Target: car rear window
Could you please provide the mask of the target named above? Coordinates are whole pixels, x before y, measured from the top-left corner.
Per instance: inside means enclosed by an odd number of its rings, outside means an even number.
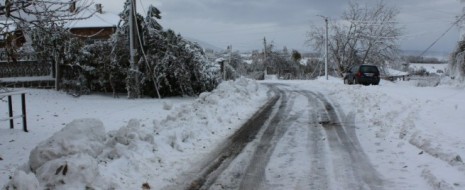
[[[360,72],[365,73],[377,73],[379,72],[376,66],[361,66],[360,68]]]

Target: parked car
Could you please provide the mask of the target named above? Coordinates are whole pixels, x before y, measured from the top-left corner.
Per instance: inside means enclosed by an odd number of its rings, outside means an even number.
[[[351,84],[378,85],[380,81],[380,73],[378,67],[374,65],[367,65],[363,64],[365,65],[356,65],[352,67],[344,73],[344,84]]]

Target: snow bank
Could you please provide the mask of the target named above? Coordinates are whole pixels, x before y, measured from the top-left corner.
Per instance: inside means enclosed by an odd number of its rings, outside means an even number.
[[[30,173],[28,174],[23,171],[19,170],[17,170],[14,174],[11,181],[10,182],[4,189],[11,189],[30,190],[36,190],[40,188],[39,182],[35,176],[34,174]]]
[[[431,171],[427,169],[426,169],[422,171],[422,175],[421,176],[430,184],[433,189],[440,190],[453,190],[454,188],[445,181],[443,180],[438,179],[435,175],[433,175]]]
[[[36,171],[46,163],[52,160],[73,155],[84,154],[96,157],[101,153],[104,147],[105,130],[101,121],[94,119],[79,119],[70,123],[60,131],[56,133],[49,139],[41,143],[35,148],[31,152],[29,159],[29,165],[32,171]]]
[[[39,189],[39,183],[42,188],[55,189],[83,188],[95,186],[94,182],[101,180],[99,176],[98,163],[96,159],[103,151],[105,147],[104,143],[106,138],[105,130],[101,121],[94,119],[79,119],[70,123],[64,128],[45,141],[42,142],[31,151],[28,163],[30,170],[28,175],[23,171],[17,171],[8,186],[12,188],[25,189]]]
[[[6,187],[20,189],[139,189],[145,184],[160,190],[165,186],[171,184],[205,155],[213,150],[239,128],[262,105],[266,102],[268,89],[251,80],[242,79],[235,81],[227,81],[220,84],[214,91],[201,94],[198,99],[191,104],[176,108],[164,119],[160,120],[154,115],[154,127],[149,127],[140,124],[139,120],[132,120],[124,127],[105,133],[105,128],[102,122],[97,119],[78,119],[66,125],[66,127],[38,145],[31,152],[27,166],[19,168]],[[163,109],[172,109],[170,105],[166,104]]]

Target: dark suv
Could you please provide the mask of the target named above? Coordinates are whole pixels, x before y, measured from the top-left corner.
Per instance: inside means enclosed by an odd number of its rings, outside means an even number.
[[[378,85],[380,81],[380,73],[378,67],[373,65],[356,65],[352,67],[344,74],[344,84],[351,84]]]

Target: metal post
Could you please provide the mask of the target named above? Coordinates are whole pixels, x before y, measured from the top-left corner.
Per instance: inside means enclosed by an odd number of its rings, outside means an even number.
[[[26,103],[25,94],[26,93],[21,94],[22,107],[22,111],[23,125],[23,130],[26,132],[28,132],[27,125],[26,107]]]
[[[9,109],[10,125],[10,129],[13,129],[14,127],[13,114],[12,99],[11,95],[8,95],[8,103]]]

